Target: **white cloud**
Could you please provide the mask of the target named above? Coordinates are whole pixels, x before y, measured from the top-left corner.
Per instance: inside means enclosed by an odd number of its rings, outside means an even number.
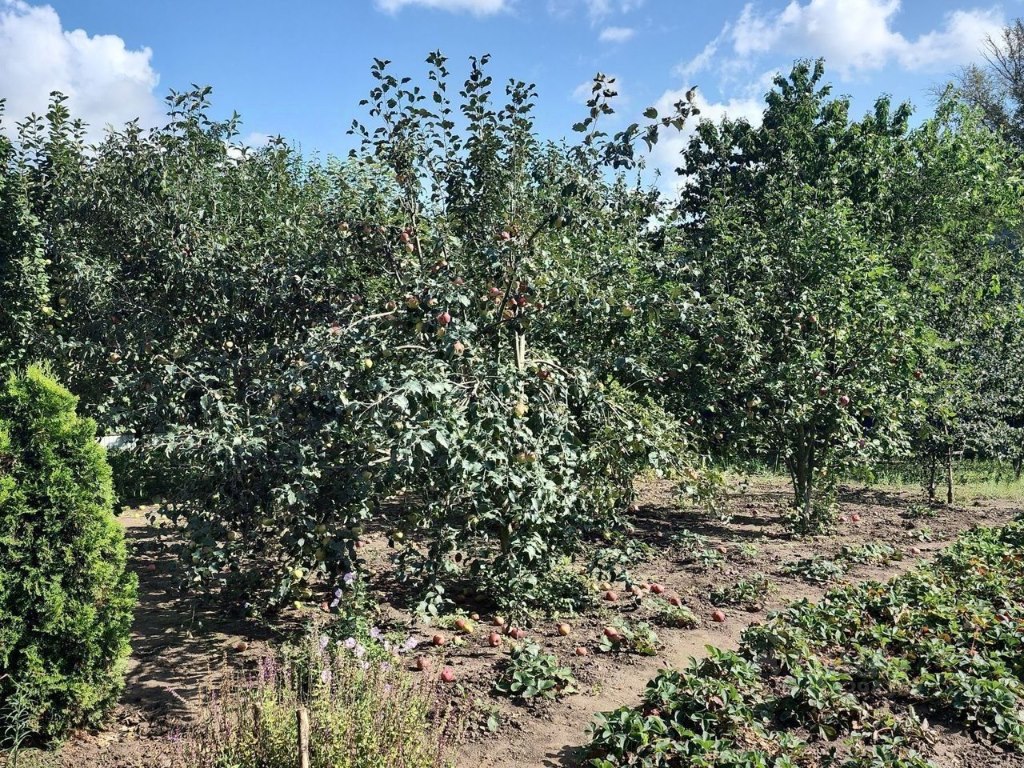
[[[106,125],[120,126],[130,119],[139,118],[142,125],[149,127],[161,122],[163,111],[161,103],[154,94],[159,78],[151,66],[151,49],[129,50],[122,39],[114,35],[90,35],[82,30],[65,31],[58,15],[51,6],[33,6],[22,0],[0,0],[0,98],[6,98],[4,123],[8,128],[31,113],[45,114],[51,91],[60,91],[68,97],[67,105],[74,117],[82,119],[90,125],[89,139],[97,139]]]
[[[629,40],[635,36],[635,32],[634,28],[610,26],[603,29],[598,37],[601,42],[621,43]]]
[[[628,14],[640,8],[645,4],[646,0],[548,0],[548,11],[554,15],[563,17],[569,15],[582,6],[593,25],[615,14]]]
[[[651,155],[651,167],[660,171],[662,175],[662,187],[668,191],[676,191],[687,182],[674,172],[680,164],[680,156],[688,145],[700,121],[707,120],[717,123],[726,117],[733,120],[745,120],[755,126],[760,125],[765,107],[764,95],[777,73],[773,70],[764,73],[745,89],[742,95],[720,102],[710,102],[699,90],[694,94],[693,105],[699,109],[700,114],[690,119],[682,131],[677,133],[663,132]],[[665,91],[654,105],[662,116],[674,114],[674,105],[685,99],[687,87]]]
[[[379,9],[388,13],[396,13],[405,7],[416,5],[428,8],[453,12],[466,12],[480,16],[493,14],[507,10],[510,6],[510,0],[376,0],[376,4]]]
[[[824,57],[828,66],[847,78],[860,71],[878,70],[894,62],[906,69],[939,71],[977,58],[986,35],[998,33],[1004,22],[999,9],[958,11],[945,15],[942,26],[911,40],[893,28],[894,22],[900,10],[900,0],[809,0],[805,3],[792,0],[779,12],[759,13],[751,3],[745,6],[739,18],[729,31],[734,53],[743,60],[767,53],[780,53],[793,56]]]

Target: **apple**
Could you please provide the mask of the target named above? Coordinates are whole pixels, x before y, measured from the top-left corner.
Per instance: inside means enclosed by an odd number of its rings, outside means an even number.
[[[442,326],[447,326],[451,322],[452,318],[450,314],[446,311],[442,311],[442,312],[438,314],[436,319],[438,323]]]
[[[304,569],[296,567],[291,572],[291,577],[295,580],[301,580],[304,575]]]
[[[558,634],[564,637],[569,635],[571,631],[571,626],[567,623],[560,623],[557,627]]]
[[[726,616],[724,612],[720,610],[715,610],[711,615],[712,620],[717,623],[722,623],[726,621]]]
[[[446,683],[452,683],[455,679],[455,673],[454,669],[446,665],[442,670],[440,675],[442,680]]]
[[[408,231],[403,231],[400,233],[399,238],[402,243],[406,243],[410,242],[410,236]]]
[[[652,583],[649,588],[651,593],[659,595],[664,593],[665,589],[663,585],[656,583]]]
[[[858,522],[861,520],[861,516],[857,513],[853,513],[850,517],[851,522]]]
[[[669,598],[669,604],[674,607],[681,607],[682,603],[681,599],[677,596],[673,596]]]
[[[612,590],[606,590],[603,596],[603,599],[609,602],[618,602],[618,596],[616,592]]]
[[[589,652],[587,648],[581,646],[575,649],[575,655],[580,656],[587,656]]]
[[[550,373],[547,369],[541,368],[537,372],[537,376],[542,380],[546,380],[550,377]]]
[[[829,390],[825,387],[820,387],[818,391],[819,396],[823,397],[827,395]]]
[[[468,634],[472,633],[474,628],[469,620],[460,616],[454,623],[455,628],[461,632]]]
[[[497,627],[501,627],[505,625],[506,621],[503,617],[499,616],[494,616],[492,624]]]
[[[405,297],[406,306],[410,309],[414,309],[418,307],[420,303],[419,299],[415,295],[410,294]]]
[[[474,612],[470,614],[470,619],[475,622],[480,620],[480,616],[478,613]]]
[[[433,635],[431,641],[433,645],[439,647],[445,645],[447,641],[446,637],[442,634],[438,633]]]
[[[414,663],[416,670],[421,671],[426,671],[430,669],[431,663],[430,659],[424,656],[418,656]]]
[[[243,640],[240,640],[233,645],[233,649],[237,652],[243,652],[247,650],[249,646],[247,642]]]
[[[397,303],[393,300],[389,300],[385,305],[385,310],[391,312],[397,310]]]
[[[849,396],[844,394],[838,398],[838,402],[841,407],[849,407],[851,400]]]
[[[516,403],[513,409],[514,414],[516,418],[521,418],[525,417],[528,411],[528,407],[526,403],[522,401]]]
[[[488,636],[488,645],[491,647],[496,648],[500,646],[502,642],[501,637],[498,632],[491,632]]]
[[[373,360],[370,358],[364,358],[361,362],[362,368],[365,370],[370,370],[373,366]]]
[[[620,635],[617,629],[610,626],[606,626],[603,631],[604,636],[608,638],[609,640],[616,641],[620,639]]]

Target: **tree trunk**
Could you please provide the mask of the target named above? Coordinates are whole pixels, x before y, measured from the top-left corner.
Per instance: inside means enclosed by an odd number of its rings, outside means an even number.
[[[1013,465],[1014,477],[1015,481],[1019,481],[1021,479],[1022,471],[1024,468],[1024,457],[1019,457],[1013,460]]]
[[[945,430],[947,438],[946,463],[946,472],[947,504],[951,506],[954,501],[953,476],[953,449],[951,441],[949,439],[948,425]]]
[[[929,502],[934,503],[936,499],[937,483],[937,460],[933,453],[929,456],[928,465],[926,472],[925,488],[927,493]]]

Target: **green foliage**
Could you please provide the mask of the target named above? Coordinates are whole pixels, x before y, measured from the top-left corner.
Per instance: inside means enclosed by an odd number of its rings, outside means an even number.
[[[1024,745],[1024,731],[1018,714],[1024,698],[1024,672],[1019,655],[1024,620],[1018,608],[1024,593],[1024,528],[1019,521],[1003,528],[971,530],[934,562],[885,583],[870,582],[833,589],[817,604],[802,600],[743,632],[739,654],[709,648],[709,656],[683,672],[666,670],[648,684],[641,710],[625,708],[597,717],[591,750],[594,766],[698,764],[771,765],[780,760],[798,761],[802,750],[797,733],[805,734],[844,766],[926,766],[925,752],[935,736],[913,712],[894,714],[909,697],[926,707],[951,714],[960,725],[981,739],[1019,749]]]
[[[765,575],[757,573],[739,581],[734,584],[713,589],[710,595],[711,602],[716,605],[739,606],[750,608],[763,605],[768,596],[775,590],[775,586]]]
[[[692,629],[700,626],[700,620],[689,607],[683,605],[675,606],[663,599],[658,599],[656,605],[655,612],[651,620],[661,626],[685,629]]]
[[[101,447],[95,443],[95,423],[75,415],[75,398],[35,366],[21,376],[11,375],[0,388],[0,700],[17,708],[0,707],[0,726],[17,729],[26,724],[9,721],[13,717],[26,722],[33,733],[44,740],[59,739],[72,728],[98,724],[115,701],[123,684],[122,661],[126,658],[137,584],[134,575],[126,571],[125,538],[113,515],[111,473]]]
[[[604,652],[621,652],[649,656],[657,655],[658,650],[662,645],[656,632],[645,622],[631,624],[623,620],[617,620],[604,631],[599,646],[600,650]],[[674,617],[682,619],[684,615],[676,613]]]
[[[495,693],[515,699],[526,700],[539,697],[551,699],[558,698],[575,692],[575,679],[570,668],[561,665],[554,654],[544,653],[536,643],[529,642],[513,646],[498,678],[494,684]]]

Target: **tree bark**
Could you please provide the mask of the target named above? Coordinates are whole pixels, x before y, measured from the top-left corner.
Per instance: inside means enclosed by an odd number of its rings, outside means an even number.
[[[310,728],[308,712],[306,708],[300,706],[296,713],[297,720],[298,742],[298,768],[310,768]]]

